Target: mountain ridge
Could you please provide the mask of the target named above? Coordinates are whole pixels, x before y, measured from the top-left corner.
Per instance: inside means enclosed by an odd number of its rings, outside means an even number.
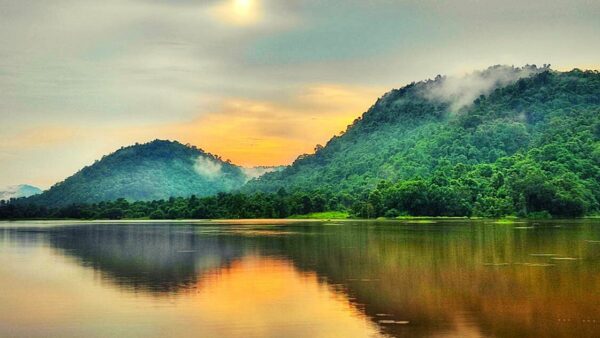
[[[63,181],[56,184],[40,195],[23,201],[48,206],[61,206],[84,203],[94,203],[122,198],[133,201],[142,201],[164,199],[172,197],[205,196],[236,189],[245,183],[247,179],[241,168],[210,153],[191,145],[185,145],[175,141],[155,140],[150,142],[123,147],[85,167]]]
[[[381,202],[365,202],[355,208],[357,214],[365,216],[372,214],[383,216],[382,210],[391,210],[390,215],[405,213],[420,215],[469,215],[474,211],[480,215],[524,214],[551,210],[553,214],[577,215],[598,210],[600,172],[599,168],[600,150],[598,139],[600,132],[600,74],[596,71],[580,71],[560,72],[544,67],[526,66],[533,68],[528,76],[520,77],[510,84],[504,83],[473,100],[472,104],[456,108],[451,102],[421,94],[429,87],[442,85],[444,77],[412,84],[386,93],[342,134],[334,137],[324,146],[316,146],[314,154],[300,156],[292,165],[279,172],[267,174],[249,183],[242,189],[247,192],[275,192],[279,190],[332,192],[344,201],[356,196],[367,199],[369,194],[383,194],[388,200]],[[450,189],[453,201],[443,201],[436,189]],[[494,175],[505,177],[501,184],[491,182]],[[417,187],[425,192],[429,186],[433,190],[422,196],[417,196]],[[410,198],[425,200],[421,205],[411,205]],[[535,190],[548,192],[546,196],[538,196]],[[403,194],[401,203],[393,199]],[[508,72],[519,70],[509,66]],[[471,174],[475,179],[468,183]]]

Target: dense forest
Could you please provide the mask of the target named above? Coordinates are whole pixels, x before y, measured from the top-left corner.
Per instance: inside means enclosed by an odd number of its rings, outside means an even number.
[[[123,198],[113,201],[90,204],[74,204],[63,207],[49,208],[43,205],[31,204],[17,204],[0,201],[0,219],[68,218],[79,219],[145,219],[203,219],[228,218],[232,219],[249,218],[284,218],[294,215],[298,215],[329,210],[339,210],[344,209],[344,205],[352,205],[352,201],[340,201],[330,195],[298,193],[291,194],[282,189],[278,192],[273,194],[259,193],[253,194],[231,193],[219,193],[213,196],[205,197],[173,197],[165,200],[129,202]]]
[[[446,78],[442,77],[409,85],[386,94],[339,136],[334,137],[323,147],[317,146],[314,154],[301,156],[291,166],[280,172],[267,174],[245,186],[243,191],[261,191],[272,192],[282,187],[292,191],[327,191],[337,195],[358,196],[359,206],[354,206],[360,217],[391,216],[400,214],[423,215],[473,215],[491,217],[506,215],[550,214],[557,216],[578,216],[598,212],[600,196],[600,74],[596,71],[581,71],[559,72],[531,66],[525,68],[531,74],[478,97],[469,104],[457,108],[455,97],[429,94],[439,92],[444,93]],[[524,69],[496,66],[481,73],[480,78],[517,73]]]
[[[185,175],[165,175],[166,171],[145,171],[143,185],[152,186],[155,194],[132,196],[131,181],[116,180],[102,181],[105,171],[87,168],[38,197],[4,203],[0,207],[0,218],[46,217],[99,218],[236,218],[279,217],[328,210],[347,211],[356,217],[369,218],[408,215],[431,216],[471,216],[574,217],[599,213],[600,207],[600,73],[593,71],[558,72],[545,67],[528,66],[523,68],[496,66],[479,73],[462,87],[449,78],[439,76],[432,80],[415,83],[387,93],[341,134],[333,137],[325,146],[316,146],[314,154],[300,156],[293,164],[280,171],[268,173],[236,190],[244,183],[236,167],[225,162],[217,162],[230,179],[221,181],[189,181],[190,168]],[[116,177],[127,177],[141,168],[160,168],[164,161],[140,164],[140,156],[122,156],[118,160],[126,164]],[[69,183],[89,180],[92,171],[98,185],[83,185]],[[89,194],[102,195],[104,200],[120,200],[100,203]],[[175,156],[169,150],[156,158]],[[112,155],[128,155],[126,148]],[[197,195],[185,199],[168,197]],[[191,161],[180,167],[193,168]]]
[[[208,196],[224,191],[230,191],[240,188],[246,181],[246,176],[242,169],[218,157],[195,147],[172,141],[156,140],[151,142],[124,147],[86,167],[62,182],[58,183],[40,195],[19,202],[50,207],[60,207],[78,203],[94,203],[122,198],[133,201],[147,201],[181,196],[188,197],[194,194],[198,196]]]

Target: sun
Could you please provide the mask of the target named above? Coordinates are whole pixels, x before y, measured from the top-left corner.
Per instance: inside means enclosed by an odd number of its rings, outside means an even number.
[[[234,7],[242,11],[246,11],[250,9],[252,5],[253,0],[234,0]]]
[[[214,12],[218,18],[225,22],[236,25],[246,25],[256,23],[259,19],[260,13],[258,0],[231,0],[222,2],[214,8]]]
[[[233,15],[243,22],[251,20],[255,14],[256,9],[255,6],[255,1],[251,0],[233,0]]]

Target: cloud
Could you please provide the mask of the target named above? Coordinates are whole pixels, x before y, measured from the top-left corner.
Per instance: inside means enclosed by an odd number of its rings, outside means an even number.
[[[285,17],[272,12],[258,25],[241,29],[215,19],[212,9],[229,1],[177,1],[109,0],[100,5],[94,1],[55,0],[50,5],[43,1],[20,3],[0,0],[0,19],[4,24],[0,34],[3,43],[0,47],[0,90],[0,114],[22,124],[33,118],[66,122],[85,121],[121,123],[134,120],[157,121],[188,119],[201,108],[227,94],[260,90],[254,79],[256,71],[248,68],[244,59],[245,51],[257,37],[285,28],[288,24]]]
[[[285,167],[283,166],[258,166],[254,167],[242,167],[243,172],[246,177],[246,181],[248,181],[252,179],[257,178],[267,173],[281,170]]]
[[[472,104],[475,99],[482,95],[486,95],[490,93],[495,89],[513,83],[522,78],[528,77],[547,69],[534,66],[515,67],[503,66],[494,66],[482,71],[476,71],[463,76],[438,77],[435,81],[426,82],[425,90],[421,93],[428,99],[441,101],[449,103],[451,111],[456,112],[462,108]]]
[[[218,179],[222,173],[222,165],[219,163],[207,157],[199,156],[195,161],[194,170],[201,176],[207,179],[212,180]]]

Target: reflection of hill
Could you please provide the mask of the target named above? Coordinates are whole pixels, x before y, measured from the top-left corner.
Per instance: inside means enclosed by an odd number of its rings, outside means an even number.
[[[577,227],[555,228],[551,225],[535,229],[515,229],[513,225],[426,225],[404,226],[361,223],[340,225],[294,224],[282,227],[260,226],[224,227],[212,233],[203,228],[183,226],[97,225],[53,230],[49,236],[51,244],[85,265],[101,271],[105,278],[128,290],[144,291],[156,294],[167,292],[186,294],[184,290],[204,286],[200,281],[209,271],[213,277],[225,272],[233,261],[247,256],[284,258],[291,261],[300,270],[317,274],[321,280],[345,295],[374,322],[382,320],[410,321],[408,325],[380,323],[384,332],[397,336],[426,336],[435,334],[503,336],[595,336],[600,328],[600,245],[592,245],[584,240],[600,238],[600,229],[584,224]],[[552,257],[572,257],[580,260],[553,260]]]
[[[243,248],[232,241],[227,242],[217,236],[196,236],[192,228],[184,226],[173,227],[154,225],[96,225],[90,226],[62,228],[50,236],[51,245],[62,250],[68,255],[76,258],[81,264],[102,272],[105,277],[123,288],[154,293],[167,292],[176,292],[180,289],[194,285],[199,274],[206,270],[217,269],[242,255]]]

